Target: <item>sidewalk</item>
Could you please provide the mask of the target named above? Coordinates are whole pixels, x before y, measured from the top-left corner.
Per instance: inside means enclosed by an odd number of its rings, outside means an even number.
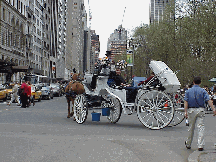
[[[206,150],[205,151],[205,147],[203,151],[198,151],[198,150],[193,152],[188,158],[188,162],[216,162],[216,146],[215,149],[213,148]],[[205,114],[213,114],[213,112],[211,111],[206,111]]]
[[[205,152],[205,148],[203,151],[195,151],[191,154],[190,155],[188,158],[188,162],[215,162],[216,160],[216,148],[215,150],[211,149],[212,150],[206,150]]]

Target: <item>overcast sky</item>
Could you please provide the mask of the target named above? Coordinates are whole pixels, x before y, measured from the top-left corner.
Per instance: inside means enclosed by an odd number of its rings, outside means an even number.
[[[110,34],[114,32],[114,30],[118,28],[118,26],[122,24],[125,29],[128,30],[128,35],[131,35],[132,30],[136,27],[139,26],[144,23],[145,24],[149,24],[149,6],[150,0],[91,0],[84,0],[86,12],[89,14],[89,7],[90,5],[90,7],[92,14],[91,25],[91,29],[96,31],[96,34],[99,35],[100,43],[100,57],[104,57],[107,49],[107,41],[110,35]],[[88,22],[88,26],[89,28],[89,24]],[[88,2],[89,1],[89,6]]]

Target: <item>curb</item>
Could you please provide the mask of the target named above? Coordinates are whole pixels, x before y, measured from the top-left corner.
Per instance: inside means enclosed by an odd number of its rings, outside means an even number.
[[[188,162],[198,162],[199,156],[200,156],[200,152],[196,151],[194,151],[194,152],[190,154],[188,158]]]

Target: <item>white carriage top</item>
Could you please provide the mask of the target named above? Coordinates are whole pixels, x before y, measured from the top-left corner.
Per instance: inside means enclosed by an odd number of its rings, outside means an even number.
[[[151,68],[151,69],[155,74],[161,83],[166,89],[165,91],[169,93],[176,92],[179,90],[181,85],[176,75],[164,62],[160,61],[157,61],[154,60],[150,61],[149,67]]]

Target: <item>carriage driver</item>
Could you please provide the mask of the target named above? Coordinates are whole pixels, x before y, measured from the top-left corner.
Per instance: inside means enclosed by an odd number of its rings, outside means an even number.
[[[117,65],[115,72],[116,73],[111,73],[109,77],[109,79],[112,79],[113,80],[112,83],[109,84],[110,86],[114,84],[117,86],[123,86],[127,91],[126,96],[127,94],[127,102],[130,103],[134,103],[135,101],[136,96],[138,91],[138,87],[131,87],[131,85],[130,84],[126,84],[125,80],[124,79],[121,75],[121,71],[119,67]]]

